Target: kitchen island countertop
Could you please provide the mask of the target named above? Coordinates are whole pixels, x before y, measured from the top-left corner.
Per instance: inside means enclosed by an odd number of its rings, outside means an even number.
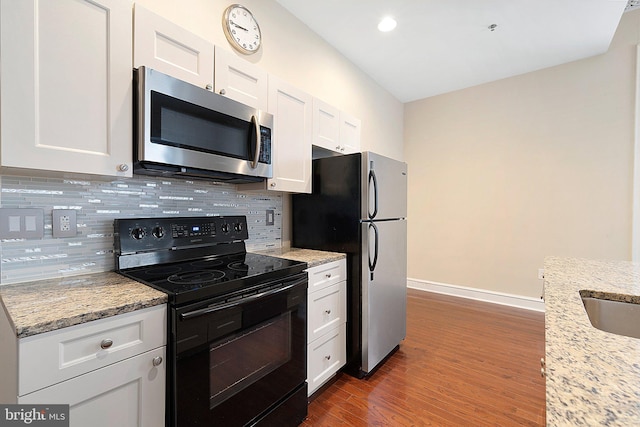
[[[298,261],[306,262],[309,268],[346,258],[346,254],[333,252],[287,247],[277,248],[258,251],[256,253]]]
[[[623,261],[604,261],[570,258],[548,257],[545,261],[545,336],[546,406],[547,426],[594,425],[621,426],[640,425],[640,339],[617,335],[599,330],[591,326],[579,292],[585,290],[595,296],[640,303],[640,264]]]
[[[99,273],[44,280],[0,286],[0,303],[13,327],[18,338],[22,338],[66,327],[162,304],[167,302],[166,294],[114,272]]]

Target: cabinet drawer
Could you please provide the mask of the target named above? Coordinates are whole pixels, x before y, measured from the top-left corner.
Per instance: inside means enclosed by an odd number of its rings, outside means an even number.
[[[324,264],[314,267],[308,269],[309,279],[309,288],[308,292],[311,293],[323,288],[334,284],[346,280],[346,260],[340,260]]]
[[[68,379],[162,346],[166,344],[166,305],[153,307],[65,328],[19,340],[18,348],[19,396]]]
[[[344,323],[329,332],[308,345],[308,366],[308,394],[311,394],[324,383],[329,379],[345,364],[346,358],[346,326]]]
[[[316,292],[308,294],[308,343],[313,341],[330,330],[335,328],[346,321],[346,282],[343,281],[334,285],[324,288]]]

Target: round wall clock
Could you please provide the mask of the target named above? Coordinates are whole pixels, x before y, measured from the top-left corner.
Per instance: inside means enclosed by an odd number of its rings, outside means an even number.
[[[251,12],[243,6],[238,4],[233,4],[225,9],[222,20],[223,28],[225,35],[229,42],[235,49],[244,54],[253,54],[260,48],[261,42],[261,33],[259,25]]]

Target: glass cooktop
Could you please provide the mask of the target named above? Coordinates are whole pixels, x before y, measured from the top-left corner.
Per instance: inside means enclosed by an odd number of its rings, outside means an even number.
[[[132,268],[119,272],[129,277],[142,282],[167,293],[174,302],[192,300],[197,298],[218,296],[236,292],[242,292],[258,285],[262,286],[270,280],[277,280],[283,277],[300,272],[306,268],[306,263],[251,253],[242,253],[229,255],[205,257],[198,259],[172,263]]]

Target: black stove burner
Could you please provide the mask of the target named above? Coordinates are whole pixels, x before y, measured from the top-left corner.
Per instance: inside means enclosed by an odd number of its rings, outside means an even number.
[[[182,268],[178,266],[172,266],[152,266],[142,272],[146,275],[153,277],[166,277],[170,275],[174,275],[182,270]]]
[[[167,280],[173,284],[182,285],[203,285],[216,282],[225,277],[224,272],[217,270],[197,270],[188,272],[175,274],[168,277]]]
[[[239,271],[247,272],[249,270],[249,266],[242,261],[236,261],[236,262],[229,263],[227,267],[232,270]]]
[[[193,262],[190,265],[194,267],[206,269],[210,269],[216,267],[218,267],[224,264],[224,261],[220,259],[214,258],[212,259],[206,259]]]

